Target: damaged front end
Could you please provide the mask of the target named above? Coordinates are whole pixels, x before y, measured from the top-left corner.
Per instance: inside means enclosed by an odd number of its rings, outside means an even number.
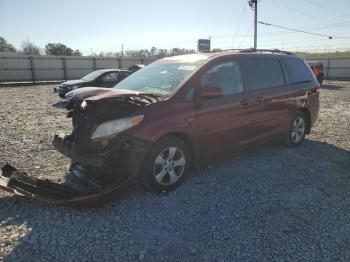
[[[138,113],[143,108],[159,101],[158,97],[153,95],[140,93],[113,91],[95,90],[91,88],[82,88],[77,95],[72,96],[67,107],[68,111],[67,117],[72,119],[73,128],[70,134],[55,135],[52,143],[55,149],[65,156],[71,159],[71,166],[64,178],[63,183],[56,183],[31,177],[9,165],[4,166],[0,178],[0,188],[9,192],[21,195],[33,197],[40,200],[51,203],[81,207],[98,205],[113,198],[120,188],[137,176],[141,167],[144,158],[150,146],[150,142],[128,134],[123,131],[142,121],[143,115]]]

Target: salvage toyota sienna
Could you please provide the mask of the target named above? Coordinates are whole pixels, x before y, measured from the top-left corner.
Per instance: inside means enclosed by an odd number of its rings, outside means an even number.
[[[319,83],[304,60],[290,53],[276,50],[250,50],[211,52],[163,58],[138,71],[119,83],[113,89],[89,87],[74,90],[66,95],[68,112],[67,117],[72,118],[73,130],[69,135],[55,135],[53,145],[61,153],[71,159],[71,176],[83,182],[77,189],[84,191],[83,195],[102,192],[112,185],[133,177],[139,177],[149,190],[157,192],[163,192],[173,190],[186,180],[192,167],[197,167],[201,160],[220,152],[270,140],[282,140],[289,146],[298,146],[310,131],[317,118],[319,109]]]

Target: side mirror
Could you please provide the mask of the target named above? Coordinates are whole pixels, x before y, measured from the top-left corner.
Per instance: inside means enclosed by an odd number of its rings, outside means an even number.
[[[203,99],[210,99],[219,98],[223,96],[223,92],[222,91],[219,87],[211,86],[201,87],[200,97]]]

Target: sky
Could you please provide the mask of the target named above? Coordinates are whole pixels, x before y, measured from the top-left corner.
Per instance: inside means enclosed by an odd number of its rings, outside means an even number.
[[[87,0],[0,0],[0,35],[17,48],[21,48],[21,44],[26,38],[43,49],[47,43],[60,42],[74,49],[78,49],[85,55],[102,52],[119,52],[124,45],[124,50],[149,49],[153,46],[168,49],[175,47],[197,49],[197,39],[211,37],[213,48],[249,48],[253,46],[253,23],[254,13],[250,8],[247,0],[178,0],[174,1],[162,0],[134,0],[130,1],[110,0],[91,1]],[[327,37],[298,33],[289,30],[258,24],[258,48],[275,48],[293,51],[304,51],[317,52],[350,50],[350,0],[260,0],[258,4],[258,20],[272,24],[310,32],[332,36],[333,40]]]

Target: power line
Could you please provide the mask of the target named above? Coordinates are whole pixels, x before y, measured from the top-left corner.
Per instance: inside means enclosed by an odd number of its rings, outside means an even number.
[[[339,50],[350,51],[350,49],[349,47],[345,47],[329,48],[331,46],[327,45],[322,45],[324,46],[306,46],[290,47],[285,49],[290,51],[297,50],[295,51],[311,50],[325,50],[325,48],[328,50],[341,51]],[[224,49],[229,49],[232,47],[228,46],[222,46],[219,48]],[[273,49],[273,47],[266,47],[266,49]],[[279,49],[277,46],[275,47],[278,49]],[[261,47],[259,47],[263,49],[265,48]]]
[[[269,26],[277,27],[280,28],[290,30],[297,32],[299,32],[313,35],[320,36],[328,37],[330,39],[337,38],[350,39],[350,37],[342,36],[330,36],[328,35],[315,33],[301,30],[297,29],[290,28],[282,26],[272,24],[260,21],[258,21],[258,23]]]
[[[334,38],[333,37],[328,35],[321,34],[310,32],[305,31],[297,29],[290,28],[282,26],[272,24],[260,21],[257,22],[259,23],[267,26],[271,26],[280,28],[290,30],[296,32],[304,33],[308,34],[312,34],[312,35],[328,37],[330,39]]]
[[[259,44],[264,45],[269,45],[267,44],[273,45],[277,45],[283,43],[290,45],[293,44],[293,45],[295,44],[312,43],[321,42],[317,39],[316,41],[315,38],[316,37],[311,37],[314,39],[304,38],[308,40],[305,40],[301,41],[301,39],[295,41],[287,39],[274,40],[268,41],[259,41]],[[343,45],[348,44],[349,46],[349,40],[345,39],[341,41],[346,41],[344,42],[337,43],[337,44],[338,45],[343,44]],[[332,45],[336,45],[336,44],[333,43],[332,44]],[[325,41],[327,41],[326,39]]]
[[[319,44],[315,45],[305,45],[295,46],[289,47],[289,49],[298,48],[303,48],[318,47],[322,47],[327,45],[323,44],[325,45]],[[340,48],[346,48],[350,49],[349,45],[347,44],[333,44],[330,46]],[[269,46],[266,44],[264,44],[264,46]],[[277,46],[278,46],[278,44],[274,45]],[[289,44],[288,42],[287,44]]]
[[[313,46],[297,47],[293,47],[288,49],[291,50],[324,50],[325,48],[329,50],[335,50],[333,51],[340,50],[350,50],[349,48],[343,47],[333,48],[329,48],[329,45],[325,46]]]
[[[303,42],[318,42],[320,41],[319,38],[318,38],[313,35],[307,35],[303,33],[297,32],[292,31],[291,33],[299,34],[301,36],[289,35],[281,37],[268,37],[270,38],[265,37],[264,39],[262,36],[260,41],[259,39],[259,43],[279,43],[284,42],[288,43]],[[336,40],[342,42],[344,41],[349,42],[349,39],[344,39],[341,38]],[[323,40],[326,41],[328,41],[328,39]]]
[[[350,21],[348,21],[344,22],[333,23],[326,25],[322,25],[318,27],[315,27],[303,29],[300,30],[312,31],[315,31],[333,28],[343,27],[349,25],[350,25]],[[287,30],[282,30],[284,31],[278,30],[280,31],[275,31],[268,33],[257,34],[259,35],[257,36],[266,36],[277,35],[290,34],[299,33],[297,32],[291,32]],[[231,38],[234,36],[232,35],[211,35],[212,38]],[[237,35],[236,38],[244,37],[244,35]],[[250,36],[248,37],[252,37],[254,36]]]
[[[247,5],[247,4],[246,0],[244,0],[245,2],[244,8],[242,13],[240,17],[239,23],[236,29],[233,40],[232,44],[232,48],[234,47],[235,41],[239,30],[241,25],[242,21]]]
[[[346,14],[335,10],[321,5],[310,0],[304,0],[311,4],[320,8],[336,14],[344,16],[349,18],[350,16]]]
[[[277,0],[272,0],[275,2],[282,6],[283,6],[288,9],[297,13],[304,15],[306,17],[314,19],[328,23],[331,22],[326,20],[319,18],[321,17],[314,16],[304,12],[296,9]]]
[[[300,41],[300,40],[295,42],[293,41],[279,41],[269,42],[260,42],[259,40],[259,46],[277,46],[284,45],[288,46],[301,45],[297,47],[300,47],[304,46],[309,47],[310,45],[311,44],[317,44],[317,46],[330,45],[329,43],[316,41],[315,40],[311,41]],[[348,46],[350,50],[350,44],[349,40],[344,40],[347,42],[337,43],[332,43],[331,46],[338,47],[346,47]],[[217,42],[217,45],[228,45],[232,42]]]
[[[251,31],[253,27],[254,23],[251,23],[251,24],[246,34],[244,35],[242,40],[238,48],[239,49],[242,45],[247,36]]]
[[[307,29],[303,29],[301,30],[311,31],[315,31],[327,29],[341,27],[346,26],[350,24],[350,22],[345,22],[341,24],[339,23],[338,23],[331,25],[331,24],[328,26],[315,27]],[[285,34],[298,33],[296,32],[286,32],[286,30],[282,31],[279,31],[268,33],[257,35],[260,36],[265,36],[274,35]]]

